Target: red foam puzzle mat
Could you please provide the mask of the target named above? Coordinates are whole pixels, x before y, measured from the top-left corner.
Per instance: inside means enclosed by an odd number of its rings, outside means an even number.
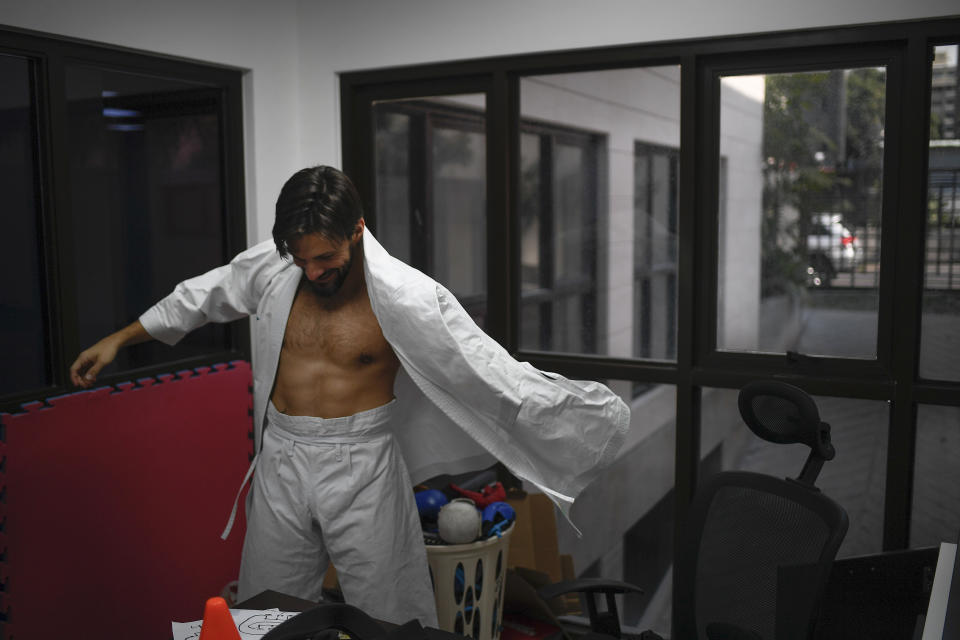
[[[219,539],[252,454],[250,364],[240,361],[56,397],[23,406],[24,413],[0,415],[3,433],[0,455],[0,614],[5,620],[0,637],[12,640],[57,638],[170,638],[170,622],[202,619],[204,603],[237,577],[245,524],[241,514],[227,541]]]

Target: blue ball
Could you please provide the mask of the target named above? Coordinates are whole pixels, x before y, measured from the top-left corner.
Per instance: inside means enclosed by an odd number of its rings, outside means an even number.
[[[435,521],[439,514],[441,508],[448,503],[448,499],[442,491],[434,489],[429,489],[415,493],[415,497],[418,511],[421,519]]]
[[[482,517],[482,535],[486,537],[493,532],[501,531],[516,519],[516,515],[514,510],[507,502],[494,502],[489,505],[483,510]]]

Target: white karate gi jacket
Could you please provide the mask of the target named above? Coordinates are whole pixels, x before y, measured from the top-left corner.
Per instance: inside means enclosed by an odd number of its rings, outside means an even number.
[[[440,473],[458,473],[487,466],[497,458],[515,475],[529,481],[551,496],[566,516],[575,497],[615,457],[629,427],[629,410],[624,402],[605,386],[595,382],[573,381],[518,361],[479,328],[447,289],[422,273],[389,255],[366,228],[363,235],[364,265],[368,295],[381,329],[402,364],[394,389],[398,405],[394,431],[414,484]],[[286,324],[303,270],[279,256],[271,239],[249,248],[226,265],[180,283],[173,292],[139,317],[150,336],[171,346],[207,321],[224,322],[253,315],[254,451],[260,452],[264,419],[277,368]]]

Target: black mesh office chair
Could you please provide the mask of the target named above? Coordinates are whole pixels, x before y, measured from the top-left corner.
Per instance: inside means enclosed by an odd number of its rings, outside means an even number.
[[[747,384],[739,394],[740,413],[751,430],[763,439],[780,444],[805,443],[811,450],[799,477],[782,479],[754,472],[726,471],[712,476],[701,485],[688,513],[682,545],[676,552],[677,590],[674,604],[676,624],[671,636],[676,640],[806,640],[812,636],[819,605],[833,560],[849,526],[845,511],[813,485],[824,462],[834,457],[829,425],[821,421],[815,404],[805,392],[786,383],[763,381]],[[619,627],[609,623],[618,616],[610,596],[607,612],[599,612],[596,625],[591,607],[591,635],[619,636]],[[551,585],[540,593],[546,598],[564,591],[562,585]],[[616,584],[615,591],[624,592],[623,584]],[[577,590],[574,582],[567,591]]]

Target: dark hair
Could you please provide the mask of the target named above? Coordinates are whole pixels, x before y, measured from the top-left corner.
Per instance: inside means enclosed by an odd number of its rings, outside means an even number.
[[[341,240],[350,238],[363,214],[359,194],[350,179],[340,171],[328,166],[316,166],[297,171],[282,187],[276,206],[275,222],[272,233],[278,251],[283,258],[289,255],[290,241],[306,234],[319,233],[330,239]]]

